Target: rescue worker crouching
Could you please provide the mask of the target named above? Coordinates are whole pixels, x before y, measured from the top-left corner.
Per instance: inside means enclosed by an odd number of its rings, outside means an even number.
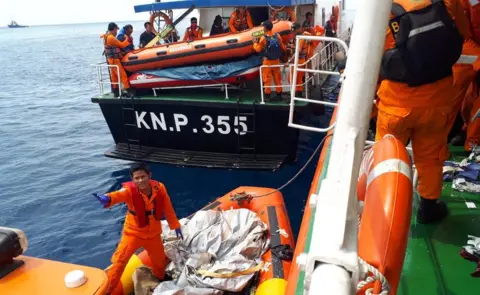
[[[258,40],[260,41],[255,40],[253,47],[255,51],[264,54],[263,65],[268,66],[280,64],[281,53],[286,51],[286,47],[278,33],[273,34],[272,30],[273,26],[272,22],[267,20],[263,24],[265,34]],[[267,67],[262,69],[262,77],[264,86],[271,86],[272,78],[276,86],[276,93],[278,98],[282,99],[282,83],[280,67]],[[271,87],[265,87],[265,93],[266,99],[270,99]]]
[[[128,96],[133,96],[133,92],[130,86],[127,75],[125,71],[121,62],[122,56],[123,58],[122,49],[127,47],[131,44],[128,38],[127,38],[122,42],[116,38],[119,27],[115,23],[111,22],[108,26],[108,32],[100,37],[104,39],[104,53],[107,59],[107,63],[110,65],[117,65],[120,73],[120,78],[121,82],[125,88]],[[112,90],[115,96],[120,96],[120,91],[119,84],[114,84],[119,82],[118,79],[118,72],[116,67],[110,67],[110,76],[112,84]]]
[[[244,7],[240,7],[235,9],[235,10],[232,14],[229,20],[229,28],[232,33],[244,31],[253,28],[253,22],[250,14],[248,10]]]
[[[382,61],[381,70],[382,81],[377,93],[379,98],[376,141],[391,133],[405,145],[410,138],[412,144],[414,161],[418,172],[418,192],[421,197],[417,215],[417,223],[430,223],[440,221],[449,214],[445,203],[438,200],[441,195],[443,181],[442,170],[444,162],[449,156],[447,141],[449,119],[455,115],[452,111],[456,91],[453,84],[452,67],[460,56],[464,37],[468,39],[468,21],[457,0],[442,1],[434,0],[420,0],[415,2],[404,0],[394,0],[385,43],[385,50]],[[434,29],[423,31],[427,26]],[[422,34],[411,34],[421,30]],[[395,44],[402,46],[400,51]],[[443,26],[434,26],[441,22]]]
[[[100,196],[95,195],[106,209],[116,204],[126,203],[128,210],[123,229],[123,234],[116,250],[111,259],[112,265],[107,271],[107,275],[109,279],[109,285],[106,293],[109,294],[113,292],[119,283],[124,270],[130,258],[139,248],[143,247],[147,252],[151,260],[153,267],[153,273],[158,279],[163,280],[165,272],[166,260],[163,243],[161,239],[162,228],[160,219],[164,215],[171,229],[176,231],[177,237],[183,239],[181,230],[181,226],[177,218],[166,189],[162,183],[155,181],[151,179],[151,173],[147,165],[141,163],[132,165],[130,172],[132,181],[123,183],[121,190],[113,192]]]
[[[187,28],[184,36],[183,41],[190,42],[197,40],[199,40],[203,38],[203,29],[199,26],[197,26],[197,19],[196,17],[192,17],[190,21],[191,21],[191,25]]]

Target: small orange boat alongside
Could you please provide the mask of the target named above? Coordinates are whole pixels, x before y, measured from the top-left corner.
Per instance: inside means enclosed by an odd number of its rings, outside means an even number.
[[[125,69],[129,72],[136,72],[146,70],[174,67],[221,60],[246,57],[255,53],[253,49],[253,40],[257,37],[263,35],[263,26],[258,26],[246,31],[235,33],[230,33],[213,36],[191,42],[181,42],[140,49],[133,51],[124,56],[122,63]],[[292,22],[282,20],[273,23],[273,32],[279,34],[284,42],[287,43],[294,37],[291,30]]]
[[[27,250],[27,240],[22,231],[6,228],[0,228],[0,294],[11,295],[21,294],[44,295],[60,294],[64,295],[104,295],[108,286],[108,279],[104,270],[90,267],[30,257],[20,255]],[[292,264],[292,258],[279,257],[273,249],[279,247],[285,250],[291,249],[293,255],[294,240],[282,193],[271,188],[247,187],[239,187],[201,209],[202,210],[217,210],[248,209],[256,213],[259,218],[267,225],[270,241],[270,248],[262,255],[263,266],[259,273],[259,280],[254,294],[261,295],[285,295],[288,275]],[[137,255],[132,256],[122,276],[121,281],[111,295],[127,295],[133,292],[133,283],[132,276],[137,267],[144,265],[152,266],[147,252],[143,251]],[[9,239],[2,239],[4,235]]]

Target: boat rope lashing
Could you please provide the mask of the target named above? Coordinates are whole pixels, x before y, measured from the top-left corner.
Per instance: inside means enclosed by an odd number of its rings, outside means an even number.
[[[281,260],[288,261],[292,261],[294,255],[293,250],[291,246],[287,244],[281,244],[270,248],[273,256],[274,256],[280,259]]]
[[[240,276],[245,275],[251,274],[259,271],[263,268],[264,264],[264,262],[262,262],[257,265],[253,267],[251,267],[245,270],[229,273],[220,273],[212,272],[205,270],[197,270],[196,272],[200,274],[205,277],[220,278],[232,278]]]
[[[373,293],[373,288],[370,288],[365,291],[365,295],[387,295],[390,290],[390,286],[386,278],[379,270],[362,259],[362,258],[358,257],[359,263],[363,268],[363,273],[366,273],[366,278],[363,280],[358,282],[357,287],[357,291],[361,290],[366,286],[376,281],[380,281],[381,285],[382,285],[380,293]],[[370,273],[372,275],[367,275]]]

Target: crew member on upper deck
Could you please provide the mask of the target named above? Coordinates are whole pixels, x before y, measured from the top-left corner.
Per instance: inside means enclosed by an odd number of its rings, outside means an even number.
[[[244,7],[239,7],[235,9],[235,10],[232,14],[229,21],[229,26],[230,32],[238,32],[247,30],[253,28],[253,22],[250,14],[248,10]]]
[[[452,67],[460,57],[464,38],[469,39],[468,20],[459,0],[394,0],[384,46],[385,50],[382,61],[381,70],[382,81],[377,93],[379,98],[376,141],[388,134],[393,135],[406,145],[410,138],[412,144],[414,161],[418,172],[418,192],[421,197],[417,213],[417,223],[430,223],[440,221],[448,215],[447,204],[438,200],[441,195],[443,182],[442,173],[444,162],[449,156],[447,143],[448,127],[454,108],[454,102],[457,91],[454,86]],[[420,30],[421,34],[414,34]]]
[[[108,65],[114,65],[118,66],[120,72],[120,76],[121,82],[124,86],[126,91],[129,96],[133,96],[130,86],[127,75],[125,71],[121,62],[121,58],[123,57],[121,49],[125,48],[130,45],[130,40],[126,39],[122,42],[116,38],[119,27],[115,23],[111,22],[108,26],[108,33],[100,35],[104,40],[104,53],[107,58]],[[118,72],[116,67],[110,67],[110,76],[112,84],[113,92],[116,96],[120,96],[120,89],[118,84]]]
[[[146,46],[151,41],[156,37],[155,33],[153,33],[153,25],[149,22],[145,22],[144,25],[145,30],[140,36],[140,42],[139,47],[142,48]]]
[[[197,19],[196,17],[192,17],[191,20],[191,24],[186,30],[183,40],[184,41],[190,42],[204,38],[203,37],[203,29],[199,26],[197,24]]]

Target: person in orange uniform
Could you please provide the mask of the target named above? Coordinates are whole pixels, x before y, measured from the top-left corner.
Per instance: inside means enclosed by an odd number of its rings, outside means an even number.
[[[452,118],[450,135],[452,138],[450,142],[455,146],[459,146],[465,144],[465,131],[462,130],[462,126],[466,124],[468,120],[462,120],[462,112],[465,116],[465,111],[460,112],[462,106],[471,106],[473,94],[470,88],[475,88],[474,82],[476,74],[480,68],[480,29],[476,28],[480,22],[479,16],[475,16],[480,14],[480,3],[476,2],[473,6],[468,0],[462,0],[459,2],[463,5],[466,14],[470,21],[470,38],[466,39],[463,46],[462,54],[477,57],[477,61],[472,64],[471,62],[464,63],[460,61],[453,67],[454,79],[454,85],[459,90],[454,103],[456,110],[459,111],[457,116]]]
[[[299,42],[299,57],[298,64],[305,64],[307,56],[310,43],[306,40],[301,39]],[[295,97],[301,97],[304,89],[304,84],[303,86],[304,80],[305,72],[297,71],[296,84],[296,90]],[[289,43],[288,50],[291,52],[288,52],[290,57],[289,59],[289,63],[294,62],[296,46],[296,37]],[[298,23],[294,23],[291,28],[295,36],[303,34],[304,35],[311,35],[307,32],[302,32],[302,26]],[[293,75],[293,67],[291,70],[290,77],[294,76]],[[305,68],[303,66],[299,68]]]
[[[203,29],[199,26],[197,25],[197,21],[198,22],[196,17],[192,17],[191,20],[191,25],[187,28],[185,33],[184,36],[183,41],[191,42],[197,40],[199,40],[203,38]]]
[[[411,139],[415,164],[418,172],[418,185],[417,190],[420,196],[420,202],[417,214],[417,223],[431,223],[440,221],[449,214],[445,203],[438,200],[442,190],[442,169],[444,162],[449,156],[447,145],[448,125],[453,114],[453,105],[456,92],[453,82],[452,67],[461,55],[463,41],[469,37],[468,21],[458,0],[420,0],[415,2],[406,0],[394,0],[385,42],[385,50],[381,67],[382,80],[377,94],[379,96],[376,141],[390,133],[405,144]],[[395,46],[401,45],[401,50]],[[415,10],[415,14],[409,12]]]
[[[259,40],[254,42],[253,47],[255,51],[264,54],[263,65],[267,66],[280,64],[281,53],[286,51],[286,47],[278,33],[272,33],[273,25],[271,21],[268,20],[263,23],[264,31],[264,35]],[[278,98],[282,99],[282,83],[280,67],[273,67],[269,68],[262,68],[262,78],[265,86],[271,86],[272,77],[276,86],[276,93]],[[269,100],[271,92],[271,87],[265,87],[265,98]]]
[[[116,38],[119,27],[115,23],[111,22],[108,26],[108,32],[100,37],[104,39],[104,53],[107,59],[108,65],[114,65],[118,66],[120,72],[120,76],[121,82],[125,88],[127,95],[131,96],[133,95],[130,86],[127,75],[125,71],[121,62],[122,57],[123,57],[121,48],[123,49],[131,45],[131,41],[127,38],[122,42]],[[112,84],[112,89],[115,96],[119,96],[120,92],[119,85],[114,83],[118,83],[118,75],[117,68],[111,66],[110,71],[110,76]]]
[[[325,33],[325,29],[322,27],[318,25],[313,28],[313,29],[307,24],[304,23],[304,27],[303,26],[304,34],[306,33],[311,34],[317,36],[323,36]],[[307,55],[307,59],[311,59],[315,53],[315,51],[318,46],[321,42],[322,41],[309,41],[308,43],[309,45]],[[307,27],[305,27],[305,25],[307,25]]]
[[[463,111],[466,113],[465,119],[466,129],[466,140],[464,145],[465,151],[470,151],[476,146],[480,146],[480,118],[477,114],[480,110],[480,98],[478,94],[479,85],[477,81],[475,84],[475,91],[476,97],[473,101],[471,106],[465,107]],[[470,110],[469,114],[467,110]],[[475,118],[476,114],[478,118]]]
[[[166,257],[161,236],[162,228],[160,219],[164,215],[171,229],[176,231],[177,237],[183,239],[180,225],[173,208],[165,186],[161,183],[151,179],[151,173],[148,166],[142,163],[132,165],[130,172],[132,181],[124,183],[121,190],[105,194],[101,196],[95,195],[106,209],[116,204],[123,203],[127,204],[128,212],[124,223],[123,234],[116,250],[112,257],[112,266],[106,271],[109,279],[109,286],[106,294],[110,294],[117,286],[121,278],[123,272],[130,258],[139,248],[143,247],[147,252],[153,265],[153,272],[158,279],[163,280],[165,269],[164,271]]]
[[[232,14],[229,20],[229,28],[232,33],[239,32],[247,30],[253,28],[253,22],[250,14],[248,10],[244,7],[240,7],[235,9],[235,10]]]

